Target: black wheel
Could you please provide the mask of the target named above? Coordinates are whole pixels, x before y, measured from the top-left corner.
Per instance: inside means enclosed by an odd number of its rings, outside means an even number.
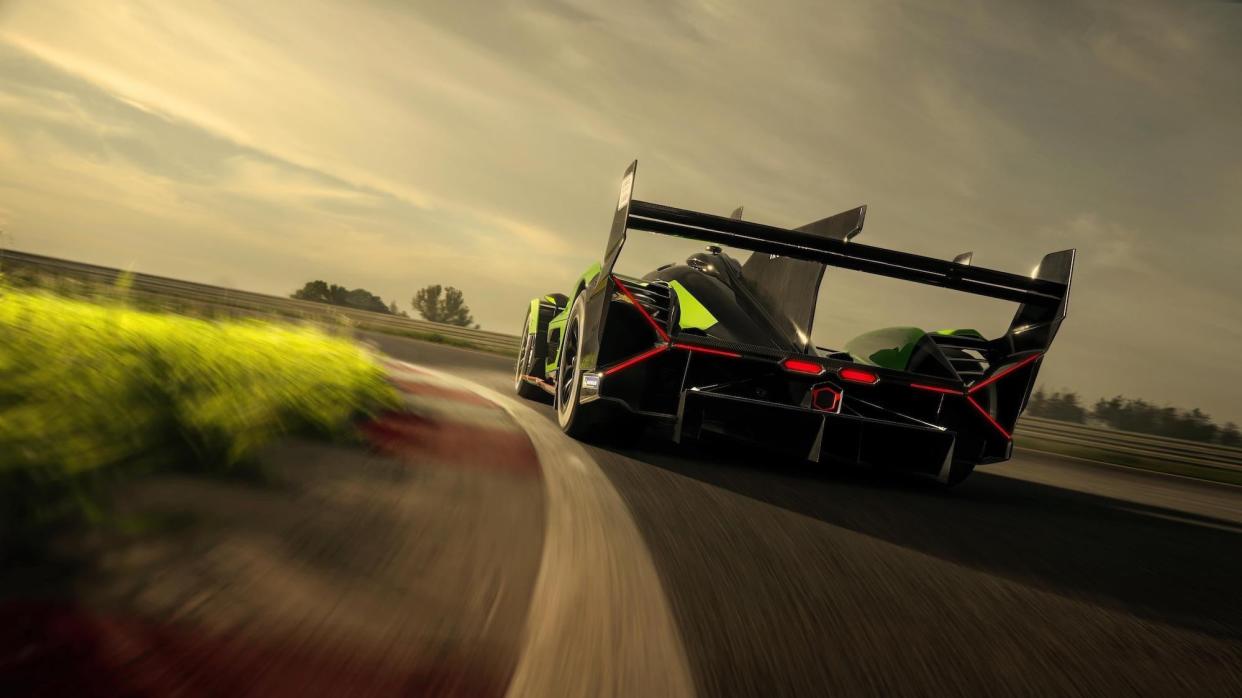
[[[555,404],[559,424],[564,432],[577,439],[589,440],[597,435],[600,425],[600,406],[592,403],[582,404],[579,400],[581,381],[579,367],[582,356],[582,336],[585,323],[585,297],[580,294],[571,308],[567,322],[562,334],[556,383]]]
[[[522,344],[515,366],[515,391],[522,398],[547,402],[549,397],[545,390],[529,382],[526,377],[542,378],[544,374],[543,365],[546,354],[546,340],[539,336],[539,328],[529,328],[530,317],[528,313],[521,332]],[[544,351],[539,351],[540,345],[545,345]]]

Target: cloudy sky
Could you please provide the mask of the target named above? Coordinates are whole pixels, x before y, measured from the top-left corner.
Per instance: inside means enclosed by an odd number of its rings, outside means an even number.
[[[722,214],[743,203],[750,220],[793,226],[864,202],[871,206],[863,241],[944,258],[973,249],[975,264],[1025,273],[1047,252],[1076,246],[1081,253],[1070,316],[1044,368],[1046,386],[1073,386],[1090,398],[1119,393],[1208,410],[1219,419],[1242,421],[1242,275],[1242,4],[1225,2],[991,1],[944,2],[669,0],[600,3],[571,0],[397,2],[109,2],[0,0],[0,224],[8,247],[281,295],[314,278],[366,288],[404,305],[422,284],[441,283],[461,287],[484,328],[515,332],[525,297],[565,287],[602,249],[621,171],[638,157],[637,197]],[[878,324],[974,326],[995,335],[1013,308],[944,291],[832,272],[820,300],[817,339],[833,343]],[[627,250],[626,264],[671,260],[685,251],[642,242]]]

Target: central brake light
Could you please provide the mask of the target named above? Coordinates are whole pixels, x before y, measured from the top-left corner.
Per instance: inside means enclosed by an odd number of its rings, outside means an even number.
[[[853,368],[843,368],[837,373],[842,380],[869,385],[874,385],[880,380],[878,375],[864,370]]]
[[[819,375],[825,372],[824,367],[819,363],[792,358],[788,358],[781,362],[781,366],[785,369],[792,372],[810,375]]]

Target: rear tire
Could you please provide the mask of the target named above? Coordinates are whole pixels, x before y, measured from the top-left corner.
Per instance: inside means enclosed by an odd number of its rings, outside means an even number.
[[[583,294],[579,294],[572,307],[561,337],[555,396],[555,405],[559,425],[565,433],[576,439],[586,441],[593,440],[599,433],[602,426],[602,405],[593,403],[580,404],[581,378],[579,368],[582,356],[582,337],[585,324],[585,302]]]
[[[546,391],[528,381],[527,376],[541,378],[543,374],[543,368],[542,363],[545,359],[546,349],[542,352],[537,351],[540,343],[538,328],[529,328],[530,316],[528,312],[520,336],[523,339],[515,367],[515,392],[522,398],[544,402],[549,402],[549,396]]]

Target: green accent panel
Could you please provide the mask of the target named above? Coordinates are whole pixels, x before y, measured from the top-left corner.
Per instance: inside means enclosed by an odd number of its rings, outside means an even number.
[[[905,370],[918,343],[926,334],[922,329],[914,327],[892,327],[873,331],[856,337],[846,344],[845,349],[856,362],[897,370]]]
[[[532,299],[529,305],[527,328],[527,334],[535,334],[538,329],[538,318],[540,303],[540,299]]]
[[[581,276],[578,281],[584,287],[589,286],[594,279],[601,273],[602,269],[600,262],[595,262],[587,268],[587,269]],[[571,306],[576,294],[577,284],[574,290],[569,296]]]
[[[697,329],[705,331],[719,322],[702,303],[697,300],[690,291],[677,281],[673,280],[669,285],[676,293],[680,309],[678,325],[680,329]]]
[[[559,342],[554,345],[551,339],[553,334],[558,330],[563,331],[568,319],[569,308],[567,308],[550,320],[547,332],[548,346],[547,356],[548,360],[545,364],[545,371],[549,372],[556,369],[559,362]]]
[[[936,330],[934,334],[948,336],[966,336],[984,339],[983,335],[975,329],[944,329],[940,330]]]
[[[584,287],[589,286],[592,282],[602,271],[602,267],[599,261],[591,264],[579,278],[571,292],[567,306],[559,313],[550,320],[547,332],[548,344],[548,361],[545,365],[547,372],[555,370],[559,362],[559,356],[553,356],[559,352],[559,348],[551,342],[553,332],[563,329],[567,322],[569,312],[576,298],[579,286]]]

